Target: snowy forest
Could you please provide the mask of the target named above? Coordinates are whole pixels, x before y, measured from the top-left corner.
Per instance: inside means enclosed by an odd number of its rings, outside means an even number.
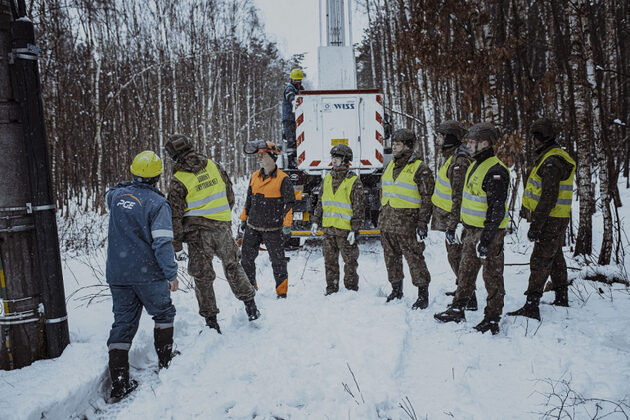
[[[491,120],[503,133],[497,154],[516,171],[515,187],[532,167],[533,149],[527,130],[532,121],[541,116],[556,117],[562,127],[561,143],[578,161],[576,180],[579,203],[579,225],[569,229],[575,255],[597,255],[598,264],[619,263],[623,257],[622,232],[617,210],[622,205],[618,188],[620,174],[628,180],[630,145],[627,121],[630,107],[629,76],[630,5],[623,1],[513,1],[357,0],[353,6],[369,18],[364,38],[356,45],[359,88],[379,87],[396,126],[413,128],[420,136],[420,151],[436,170],[439,161],[433,152],[434,127],[442,120],[454,118],[470,124]],[[167,135],[180,132],[190,134],[206,152],[222,163],[235,178],[250,171],[242,151],[243,142],[258,138],[276,139],[280,138],[280,94],[292,66],[300,64],[300,55],[283,60],[274,43],[268,40],[252,0],[173,1],[59,0],[31,1],[29,13],[35,20],[45,58],[40,62],[54,179],[60,209],[72,196],[87,207],[102,206],[101,197],[107,186],[118,181],[127,162],[138,151],[150,148],[162,150]],[[593,249],[592,216],[597,205],[603,212],[604,233],[601,249]],[[518,188],[514,188],[510,208],[513,214]]]
[[[255,139],[282,142],[281,100],[293,69],[303,70],[307,90],[323,90],[308,47],[288,49],[273,17],[301,24],[292,37],[307,45],[325,0],[18,0],[0,2],[1,72],[0,137],[8,152],[0,210],[0,363],[0,416],[2,420],[69,419],[582,419],[630,419],[630,294],[627,221],[630,217],[630,7],[628,0],[351,0],[334,2],[363,31],[345,51],[356,63],[356,98],[370,94],[378,108],[369,108],[369,130],[379,163],[365,172],[336,155],[341,185],[348,185],[343,217],[351,220],[335,241],[355,247],[334,274],[330,267],[338,255],[323,250],[328,231],[317,225],[312,207],[298,208],[264,232],[272,240],[252,243],[250,174],[267,164],[272,175],[276,148],[258,141],[258,159],[244,154],[244,146]],[[384,155],[393,155],[388,129],[410,128],[417,134],[405,147],[399,170],[414,165],[424,173],[420,182],[410,171],[407,185],[416,194],[432,170],[437,192],[440,172],[450,178],[437,125],[453,118],[467,127],[488,121],[500,131],[495,153],[506,166],[500,210],[507,190],[509,222],[502,211],[495,254],[480,249],[483,224],[463,227],[465,242],[453,239],[462,229],[416,226],[410,215],[425,202],[389,214],[397,236],[368,219],[355,234],[351,171],[358,171],[368,209],[381,216],[389,205],[382,194],[395,178]],[[222,166],[233,183],[211,184],[221,217],[187,230],[175,250],[174,203],[172,176],[176,154],[164,146],[178,133],[186,154],[196,149]],[[573,178],[561,178],[562,231],[544,227],[545,241],[519,211],[544,159],[529,127],[543,116],[557,121],[559,152],[578,162]],[[152,275],[149,282],[170,312],[160,322],[144,301],[122,311],[119,287],[110,283],[110,272],[121,270],[133,289],[152,259],[121,250],[125,246],[150,252],[159,240],[173,276]],[[285,168],[284,178],[268,176],[282,194],[305,204],[309,195],[335,198],[326,159],[306,192],[300,168]],[[22,84],[31,75],[30,85],[43,104],[38,122],[42,141],[37,150],[26,110]],[[159,200],[162,226],[150,221],[139,228],[120,225],[113,210],[147,212]],[[136,187],[154,190],[149,201],[124,193],[116,206],[104,193],[133,178]],[[131,338],[110,342],[115,323],[134,310]],[[320,153],[366,136],[345,133],[323,138]],[[133,157],[149,149],[151,169],[160,171],[131,175]],[[16,27],[32,27],[37,45],[17,49]],[[455,246],[468,247],[458,270],[451,261]],[[110,369],[114,353],[123,354],[124,376]],[[492,155],[490,140],[480,154],[478,138],[473,156]],[[124,380],[128,383],[120,400],[111,391]],[[535,269],[542,282],[529,294]],[[487,206],[491,195],[469,193]],[[38,201],[49,179],[53,193]],[[111,240],[122,232],[139,241]],[[219,168],[196,157],[218,177]],[[498,316],[487,317],[492,300]],[[289,178],[293,191],[280,187]],[[247,294],[234,285],[238,276]],[[359,154],[366,143],[353,143]],[[475,298],[463,297],[466,286]]]

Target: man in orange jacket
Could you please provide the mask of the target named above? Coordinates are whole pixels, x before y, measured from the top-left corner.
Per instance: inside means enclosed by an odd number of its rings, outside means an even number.
[[[288,285],[287,263],[285,258],[284,247],[285,241],[290,237],[292,220],[292,209],[295,197],[293,187],[288,175],[276,167],[277,156],[280,152],[276,144],[270,141],[256,141],[248,143],[245,147],[245,153],[257,155],[261,169],[253,173],[250,180],[245,206],[240,217],[241,221],[241,228],[244,232],[242,247],[241,264],[252,285],[257,289],[255,260],[258,255],[260,243],[264,242],[270,258],[276,285],[277,298],[286,298]]]

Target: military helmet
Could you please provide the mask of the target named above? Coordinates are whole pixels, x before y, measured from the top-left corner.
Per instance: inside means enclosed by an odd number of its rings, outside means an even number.
[[[529,131],[533,135],[539,134],[543,142],[553,140],[555,139],[557,132],[554,121],[549,118],[542,118],[534,121],[531,126]]]
[[[189,137],[180,134],[176,134],[171,136],[165,146],[165,149],[170,158],[176,161],[185,154],[193,150],[192,142]]]
[[[444,141],[441,148],[446,149],[458,146],[466,133],[466,129],[464,127],[460,122],[453,120],[447,120],[440,123],[436,129],[437,132],[444,135]]]
[[[295,68],[291,70],[290,74],[290,78],[293,80],[302,80],[304,79],[304,75],[301,69],[297,68]]]
[[[393,133],[392,138],[392,142],[401,142],[410,148],[413,149],[416,137],[413,131],[409,129],[398,129]]]
[[[438,133],[446,135],[450,134],[454,136],[459,140],[463,138],[467,131],[461,123],[457,121],[453,120],[446,120],[439,124],[436,129]]]
[[[483,123],[478,123],[469,128],[464,137],[465,138],[470,140],[479,142],[486,141],[490,141],[491,145],[493,145],[497,143],[499,139],[499,132],[493,124],[489,122],[481,122]]]
[[[159,156],[152,151],[147,150],[136,155],[130,167],[130,172],[134,175],[134,179],[143,182],[147,182],[151,183],[155,180],[162,174],[163,168],[162,161]]]
[[[344,163],[350,163],[353,159],[353,154],[352,149],[348,146],[344,144],[335,145],[331,150],[329,154],[333,157],[341,157]]]

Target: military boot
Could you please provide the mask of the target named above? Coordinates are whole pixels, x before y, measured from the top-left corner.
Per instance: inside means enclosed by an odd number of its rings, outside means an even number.
[[[260,313],[257,308],[254,299],[251,299],[251,300],[244,302],[246,311],[249,321],[252,321],[258,319],[260,315]]]
[[[413,311],[414,310],[419,309],[426,309],[428,306],[429,295],[428,292],[428,286],[422,286],[418,287],[418,297],[416,301],[412,306]]]
[[[525,303],[523,307],[517,310],[512,312],[508,312],[507,315],[512,316],[523,316],[534,319],[540,321],[540,317],[539,306],[540,298],[528,296]]]
[[[552,301],[552,305],[558,306],[567,307],[569,306],[568,299],[568,288],[564,288],[555,290],[555,298],[553,302]]]
[[[473,293],[466,305],[465,310],[472,311],[477,311],[478,309],[478,304],[476,295],[476,291],[473,291]]]
[[[173,351],[173,334],[174,330],[173,326],[168,328],[154,328],[154,345],[158,358],[158,363],[159,369],[167,368],[171,360],[175,354]]]
[[[400,282],[392,284],[392,291],[387,297],[386,302],[389,302],[395,299],[400,299],[403,297],[402,282],[401,280]]]
[[[109,351],[109,369],[111,380],[110,402],[117,402],[119,401],[133,391],[138,385],[137,381],[133,380],[130,380],[129,375],[128,350],[113,349]]]
[[[488,331],[491,331],[492,335],[494,335],[498,334],[499,330],[499,321],[495,319],[490,319],[484,318],[479,324],[474,327],[474,329],[482,333],[484,333]]]
[[[466,320],[464,310],[461,308],[450,306],[445,311],[438,313],[434,314],[434,318],[439,321],[446,323],[447,322],[454,322],[458,323]]]
[[[221,334],[220,326],[219,325],[217,321],[217,317],[216,315],[212,315],[206,318],[206,324],[209,328],[214,329],[220,334]]]

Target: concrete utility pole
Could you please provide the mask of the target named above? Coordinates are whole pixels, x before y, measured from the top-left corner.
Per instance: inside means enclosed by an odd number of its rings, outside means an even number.
[[[26,17],[24,0],[4,0],[0,0],[0,152],[0,256],[0,368],[5,370],[27,366],[37,359],[58,357],[69,343],[69,336],[54,203],[38,67],[39,48],[35,45],[33,23]]]

